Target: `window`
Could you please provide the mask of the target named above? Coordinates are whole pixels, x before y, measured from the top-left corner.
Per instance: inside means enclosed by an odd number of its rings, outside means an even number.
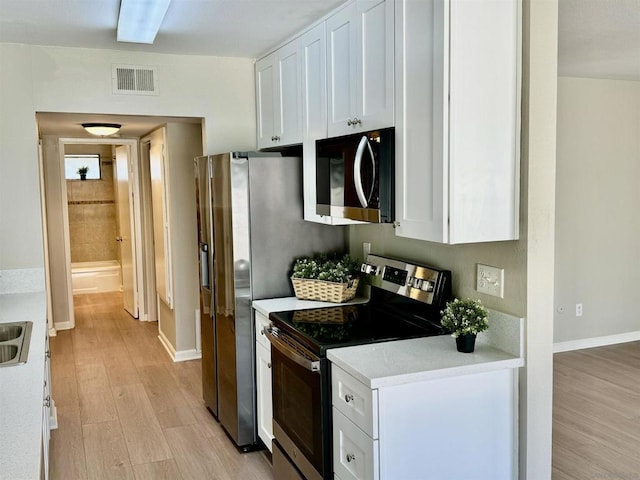
[[[78,173],[78,169],[82,167],[88,167],[86,179],[101,179],[100,162],[100,154],[86,154],[84,155],[65,155],[65,178],[68,180],[76,180],[80,179],[80,175]]]

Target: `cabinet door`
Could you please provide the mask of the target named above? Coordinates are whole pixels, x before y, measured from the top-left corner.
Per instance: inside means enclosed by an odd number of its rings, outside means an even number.
[[[330,137],[393,126],[394,122],[394,22],[394,6],[392,0],[359,0],[348,5],[326,21],[327,34],[328,82],[328,133]]]
[[[521,2],[509,0],[455,2],[396,0],[396,203],[397,235],[442,243],[468,243],[518,239],[520,79],[520,44]]]
[[[396,0],[396,104],[397,108],[395,136],[396,146],[396,236],[448,243],[448,133],[447,129],[448,101],[448,84],[447,53],[445,39],[448,34],[446,11],[442,2],[431,0],[420,1]]]
[[[272,388],[271,357],[271,351],[261,344],[256,342],[256,365],[257,387],[257,410],[258,434],[269,450],[272,451],[273,430],[272,424],[273,420]]]
[[[380,479],[379,470],[379,441],[373,439],[367,435],[337,409],[333,407],[333,456],[334,471],[341,479],[352,480],[376,480]],[[386,478],[404,478],[397,476],[390,476]]]
[[[277,52],[277,62],[274,124],[274,145],[287,145],[302,142],[302,136],[300,87],[301,83],[299,41],[295,40],[280,48]]]
[[[276,54],[274,53],[256,62],[256,86],[257,120],[257,142],[258,148],[265,148],[271,146],[275,135],[276,89]]]
[[[452,1],[450,11],[450,40],[449,69],[450,73],[449,154],[450,189],[449,198],[450,228],[449,243],[463,243],[518,239],[519,193],[520,72],[520,2],[512,0],[493,0],[477,2]]]
[[[357,87],[356,83],[358,58],[357,43],[357,8],[354,1],[326,20],[327,48],[328,109],[328,133],[329,137],[353,133],[355,128],[350,123],[356,115],[357,107]]]
[[[309,140],[313,141],[327,137],[327,86],[326,47],[325,24],[321,23],[301,36],[300,42],[302,93],[302,129],[303,141]]]
[[[358,0],[357,4],[357,50],[359,58],[356,67],[357,80],[356,117],[363,122],[355,127],[364,131],[394,126],[394,2],[390,0]]]

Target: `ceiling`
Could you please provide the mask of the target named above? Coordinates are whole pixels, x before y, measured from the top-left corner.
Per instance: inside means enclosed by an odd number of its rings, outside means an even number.
[[[0,0],[0,42],[123,50],[159,53],[244,57],[253,58],[312,23],[346,0],[172,0],[158,34],[153,45],[122,43],[116,42],[116,31],[120,0]]]
[[[153,46],[115,42],[119,0],[0,0],[0,42],[138,51],[143,52],[243,57],[254,58],[319,18],[346,0],[173,0]],[[640,0],[559,0],[559,75],[633,80],[640,81]],[[52,117],[48,114],[39,118],[41,133],[77,134],[82,121],[109,121],[126,124],[121,136],[140,136],[161,122],[153,117],[76,116],[67,114]]]

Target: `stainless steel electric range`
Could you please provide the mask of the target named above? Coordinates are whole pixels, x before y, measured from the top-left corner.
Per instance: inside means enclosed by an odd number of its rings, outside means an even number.
[[[275,438],[273,452],[274,478],[315,480],[332,479],[330,362],[326,358],[326,351],[331,348],[445,334],[440,322],[440,312],[451,296],[451,272],[370,254],[361,268],[366,282],[371,286],[370,299],[366,304],[270,313],[271,326],[264,330],[272,345],[273,427]]]

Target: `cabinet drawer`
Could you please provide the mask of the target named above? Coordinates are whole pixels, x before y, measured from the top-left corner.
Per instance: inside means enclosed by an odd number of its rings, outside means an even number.
[[[270,350],[270,343],[266,337],[263,333],[263,328],[269,326],[270,322],[268,318],[256,310],[255,311],[255,316],[256,338],[256,342],[264,346]]]
[[[335,365],[332,365],[332,405],[364,431],[368,435],[374,439],[378,439],[378,394],[377,390],[372,390]]]
[[[333,438],[334,470],[336,477],[345,480],[379,480],[379,465],[378,440],[373,440],[335,408],[333,408]]]

